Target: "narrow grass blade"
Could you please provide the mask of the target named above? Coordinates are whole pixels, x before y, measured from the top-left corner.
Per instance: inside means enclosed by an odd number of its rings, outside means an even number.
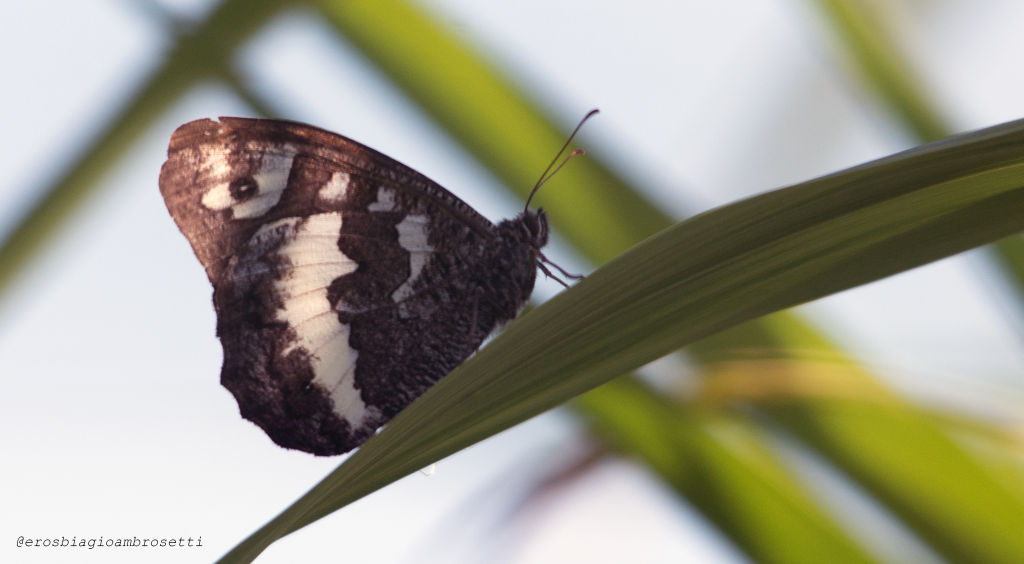
[[[1024,229],[1024,122],[1016,122],[932,144],[803,184],[757,196],[700,215],[657,234],[611,262],[574,287],[527,314],[485,348],[421,397],[316,487],[226,556],[228,562],[250,561],[271,542],[399,478],[698,339],[741,322],[929,262]]]

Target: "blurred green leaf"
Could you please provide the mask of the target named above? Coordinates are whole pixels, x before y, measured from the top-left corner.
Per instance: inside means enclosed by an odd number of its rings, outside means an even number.
[[[531,101],[476,53],[456,40],[414,4],[398,0],[321,0],[316,3],[345,40],[352,44],[510,188],[525,198],[575,123],[558,125],[545,118]],[[560,232],[580,247],[597,263],[603,263],[639,241],[671,223],[671,219],[650,204],[598,159],[578,159],[562,170],[538,196],[536,203],[543,207]],[[592,108],[580,107],[577,120]]]
[[[758,431],[743,419],[728,417],[720,412],[696,409],[684,409],[634,379],[619,378],[580,397],[579,401],[586,409],[587,417],[603,436],[625,452],[638,455],[684,494],[687,499],[722,528],[724,533],[756,562],[787,564],[795,562],[875,562],[846,534],[807,492],[805,488],[762,442]]]
[[[682,407],[710,409],[736,403],[769,415],[815,448],[876,497],[931,546],[952,562],[1007,562],[1024,555],[1024,539],[1017,533],[1024,522],[1024,494],[1021,463],[1011,464],[1007,457],[1012,441],[1004,431],[976,419],[955,418],[944,412],[934,412],[909,404],[880,385],[862,378],[858,366],[847,362],[783,359],[738,361],[711,366],[711,373],[693,402]],[[990,446],[1000,445],[998,452],[962,448],[954,438],[968,433],[976,440],[983,437]]]
[[[235,50],[257,29],[289,2],[285,0],[232,0],[223,3],[189,35],[178,42],[161,67],[144,80],[144,84],[116,118],[98,135],[86,151],[50,186],[39,189],[39,201],[0,244],[0,298],[4,294],[17,275],[53,238],[63,224],[96,190],[101,179],[162,113],[198,82],[218,75],[229,66]]]
[[[922,142],[933,141],[949,135],[950,130],[922,89],[916,75],[907,63],[900,45],[895,41],[896,31],[890,28],[884,16],[883,3],[876,3],[871,0],[814,0],[828,19],[832,36],[839,40],[842,47],[866,84],[883,99],[898,119]]]
[[[863,0],[816,0],[845,53],[853,64],[866,87],[877,95],[890,112],[920,142],[932,141],[949,135],[952,131],[932,101],[915,78],[917,74],[904,56],[902,47],[894,38],[896,31],[887,27],[882,4]],[[1019,235],[1014,235],[989,247],[989,254],[1016,295],[1016,307],[1024,308],[1024,243]]]
[[[993,473],[994,467],[979,465],[976,459],[955,448],[951,437],[937,431],[931,420],[899,403],[873,403],[844,400],[820,400],[813,403],[803,402],[796,406],[777,406],[776,415],[783,419],[796,415],[789,428],[823,449],[859,482],[866,485],[932,546],[952,562],[993,563],[1015,562],[1024,557],[1024,537],[1020,534],[1024,521],[1024,501],[1019,488],[1012,488]],[[814,417],[799,417],[801,410],[815,410]],[[838,433],[844,435],[844,441],[833,440]]]

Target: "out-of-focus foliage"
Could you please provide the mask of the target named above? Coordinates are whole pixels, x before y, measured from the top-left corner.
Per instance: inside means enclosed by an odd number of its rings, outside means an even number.
[[[249,561],[271,542],[424,465],[575,396],[574,409],[611,452],[633,457],[700,511],[755,562],[872,562],[875,554],[839,522],[772,445],[780,432],[818,455],[894,515],[932,549],[954,563],[1024,561],[1024,501],[1020,467],[1011,454],[1016,445],[988,423],[939,414],[894,393],[807,322],[787,312],[757,317],[1018,232],[1024,224],[1024,135],[1021,124],[1010,124],[725,207],[675,226],[638,245],[674,222],[613,171],[615,164],[580,158],[559,175],[560,190],[545,193],[545,209],[562,235],[596,265],[608,264],[579,286],[529,314],[412,407],[317,487],[226,557],[228,561]],[[220,79],[266,114],[275,106],[236,79],[233,61],[239,46],[288,6],[310,7],[513,190],[527,190],[565,134],[514,82],[438,24],[421,6],[396,0],[343,0],[310,2],[225,0],[179,41],[132,102],[53,186],[0,247],[0,291],[57,232],[59,227],[96,188],[97,180],[168,106],[203,80]],[[884,21],[855,0],[819,1],[866,82],[923,141],[945,136],[945,128],[882,31]],[[704,380],[696,395],[648,385],[628,372],[683,345]],[[1018,236],[1000,242],[992,256],[1019,286],[1024,265]],[[988,448],[972,448],[957,438],[967,435]]]

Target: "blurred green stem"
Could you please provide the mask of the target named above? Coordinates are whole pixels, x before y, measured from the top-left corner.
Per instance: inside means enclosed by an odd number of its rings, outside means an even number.
[[[284,0],[230,0],[220,5],[194,32],[178,41],[162,66],[145,79],[142,87],[126,105],[124,110],[94,139],[89,148],[51,185],[39,190],[40,196],[36,204],[0,244],[0,298],[6,295],[12,283],[33,258],[51,242],[62,226],[83,203],[97,191],[105,174],[172,104],[176,102],[199,81],[220,74],[222,69],[230,66],[234,50],[288,2]]]
[[[884,17],[884,4],[868,0],[813,0],[826,17],[833,37],[838,38],[840,46],[856,68],[865,87],[874,93],[896,119],[921,143],[948,137],[953,131],[915,77],[919,75],[909,63],[902,46],[894,39],[895,33]],[[1015,306],[1024,312],[1024,242],[1020,235],[1013,235],[985,248],[988,255],[997,265],[1008,286],[1015,292]],[[926,3],[912,8],[923,11],[932,8]]]

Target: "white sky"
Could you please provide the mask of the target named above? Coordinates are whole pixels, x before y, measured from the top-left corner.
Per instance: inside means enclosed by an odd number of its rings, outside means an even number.
[[[178,124],[199,117],[248,113],[227,91],[212,85],[191,94],[161,119],[104,183],[105,187],[0,304],[0,373],[7,388],[0,398],[0,440],[5,450],[0,500],[0,560],[24,562],[205,562],[213,560],[309,488],[339,462],[278,449],[254,426],[240,419],[233,399],[218,383],[220,358],[207,280],[159,199],[156,180],[170,133]],[[589,107],[601,107],[602,115],[588,124],[584,143],[592,152],[617,155],[624,171],[651,190],[651,197],[681,215],[888,154],[911,143],[845,74],[815,11],[801,0],[583,2],[563,0],[505,2],[445,0],[424,2],[459,34],[508,68],[568,129]],[[558,498],[547,499],[509,526],[502,519],[534,479],[566,457],[578,435],[570,417],[551,412],[442,462],[432,476],[415,474],[272,546],[258,562],[309,561],[309,555],[331,555],[330,561],[373,562],[507,562],[738,562],[741,558],[660,485],[625,463],[608,463]],[[124,102],[158,60],[169,39],[135,2],[6,2],[0,12],[4,76],[0,233]],[[802,309],[901,388],[930,399],[1006,415],[1024,403],[1019,325],[1001,311],[1005,301],[976,252],[832,297]],[[494,194],[495,181],[314,20],[296,13],[278,20],[246,49],[242,67],[290,110],[286,117],[309,121],[365,142],[429,175],[495,219],[515,213],[517,204]],[[1008,1],[890,2],[924,82],[959,129],[970,129],[1024,117],[1023,40],[1024,3]],[[203,536],[204,548],[191,552],[51,551],[13,548],[18,536]],[[199,8],[204,1],[165,2],[175,11]]]

